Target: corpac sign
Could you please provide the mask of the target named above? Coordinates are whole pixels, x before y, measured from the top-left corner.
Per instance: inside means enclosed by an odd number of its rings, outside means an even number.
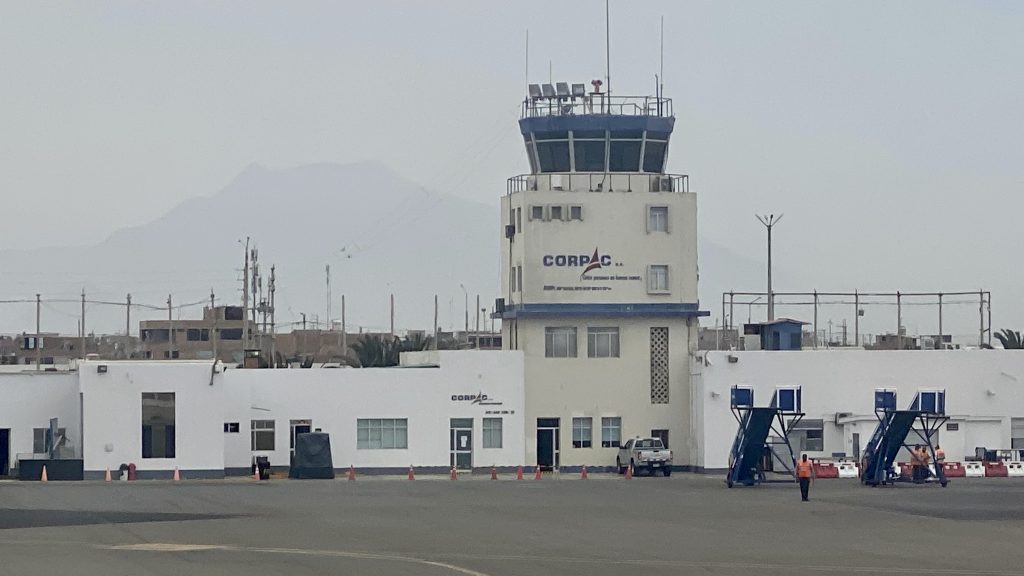
[[[475,394],[455,394],[451,395],[451,401],[456,402],[468,402],[477,405],[502,405],[502,402],[491,398],[486,394],[479,392]]]
[[[607,254],[601,255],[597,247],[591,256],[584,254],[570,254],[544,255],[542,261],[544,266],[549,267],[585,267],[581,275],[584,275],[593,270],[613,265],[613,261],[611,256]]]

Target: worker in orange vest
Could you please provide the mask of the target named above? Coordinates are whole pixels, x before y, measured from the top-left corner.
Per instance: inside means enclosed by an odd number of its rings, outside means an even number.
[[[940,445],[936,445],[935,451],[936,457],[936,465],[940,465],[945,462],[946,456],[944,449],[942,449]]]
[[[799,481],[802,501],[808,501],[809,488],[814,476],[814,471],[812,462],[808,460],[807,456],[805,453],[797,463],[796,468],[797,476]]]

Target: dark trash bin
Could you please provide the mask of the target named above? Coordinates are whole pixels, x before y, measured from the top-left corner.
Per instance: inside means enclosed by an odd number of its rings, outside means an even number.
[[[270,466],[269,457],[265,456],[255,456],[255,462],[253,466],[253,473],[256,474],[258,470],[259,480],[269,480],[270,476]]]

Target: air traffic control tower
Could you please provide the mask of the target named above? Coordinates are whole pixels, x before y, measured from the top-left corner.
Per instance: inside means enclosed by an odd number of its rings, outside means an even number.
[[[590,84],[530,85],[519,123],[531,172],[510,178],[502,202],[502,297],[494,314],[502,319],[504,348],[523,351],[525,358],[527,463],[547,468],[615,466],[618,446],[634,436],[661,436],[673,451],[676,466],[691,463],[690,382],[689,354],[696,342],[699,312],[698,297],[696,196],[689,191],[688,176],[665,171],[675,119],[670,98],[609,95],[596,80]]]

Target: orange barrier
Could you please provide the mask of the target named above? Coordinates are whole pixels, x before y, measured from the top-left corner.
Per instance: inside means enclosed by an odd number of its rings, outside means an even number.
[[[912,467],[909,462],[898,462],[898,468],[900,472],[900,476],[904,478],[912,478]]]
[[[984,461],[985,475],[987,477],[1008,477],[1008,471],[1006,465],[1000,461],[992,462]]]
[[[839,478],[839,471],[833,462],[815,462],[813,465],[815,476],[820,479],[824,479]]]
[[[945,477],[950,478],[957,478],[966,477],[966,471],[961,462],[943,462],[943,469]]]
[[[516,478],[518,480],[523,480],[523,468],[521,465],[517,467]]]

